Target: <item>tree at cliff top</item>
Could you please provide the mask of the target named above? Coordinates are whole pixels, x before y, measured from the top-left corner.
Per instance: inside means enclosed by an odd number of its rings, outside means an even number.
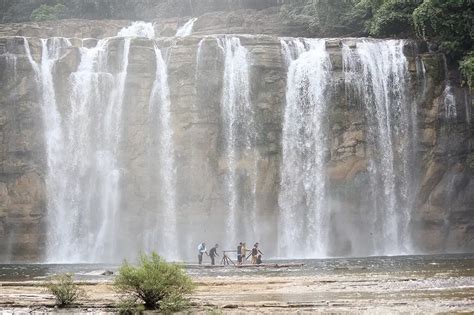
[[[323,36],[346,35],[353,33],[358,36],[363,29],[356,18],[352,23],[348,23],[347,18],[348,14],[354,9],[353,1],[347,0],[306,0],[306,2],[283,5],[280,10],[280,13],[283,23],[299,25],[306,27],[312,34]]]
[[[414,0],[410,1],[390,0],[307,0],[303,5],[299,4],[284,5],[281,10],[281,15],[284,22],[296,23],[306,25],[309,31],[313,32],[316,36],[332,36],[336,35],[353,36],[365,36],[370,35],[379,37],[384,36],[397,36],[402,35],[409,36],[414,34],[412,17],[412,13],[421,1]]]
[[[472,49],[473,37],[474,9],[473,0],[334,0],[307,0],[302,4],[298,3],[281,6],[281,18],[284,23],[303,25],[315,36],[361,36],[388,37],[418,37],[440,43],[441,51],[446,53],[451,61],[463,60],[461,64],[461,70],[467,81],[472,83],[474,58],[472,54],[467,55]]]
[[[387,36],[401,36],[406,37],[413,34],[413,20],[412,15],[417,6],[417,1],[408,1],[390,0],[382,3],[378,8],[370,22],[370,28],[369,30],[370,34],[378,37]]]
[[[35,21],[56,20],[62,17],[66,8],[63,4],[57,4],[53,6],[48,6],[50,5],[43,4],[38,8],[33,11],[31,15],[31,21]]]
[[[474,58],[472,52],[474,37],[474,30],[473,26],[474,20],[474,2],[471,0],[425,0],[422,4],[415,9],[413,15],[414,25],[417,33],[421,38],[439,42],[442,50],[446,52],[451,61],[461,60],[461,71],[472,89],[472,82],[474,75]]]

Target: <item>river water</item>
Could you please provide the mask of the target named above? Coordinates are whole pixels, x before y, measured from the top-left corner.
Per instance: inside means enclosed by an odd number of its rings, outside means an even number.
[[[275,277],[298,276],[334,276],[339,277],[343,276],[360,277],[381,275],[397,277],[404,277],[408,279],[427,279],[439,276],[446,278],[457,278],[461,281],[474,287],[474,254],[452,254],[448,255],[407,256],[344,258],[309,260],[273,260],[263,261],[267,264],[272,263],[281,264],[294,263],[301,263],[305,266],[297,267],[275,268],[271,267],[249,268],[220,267],[208,268],[209,264],[204,258],[204,265],[200,267],[191,262],[184,265],[188,274],[194,278],[207,277],[223,277],[260,276]],[[77,280],[103,281],[113,279],[113,275],[103,276],[101,272],[107,270],[116,273],[120,265],[112,264],[0,264],[0,282],[11,281],[39,281],[56,274],[67,273],[72,273]]]

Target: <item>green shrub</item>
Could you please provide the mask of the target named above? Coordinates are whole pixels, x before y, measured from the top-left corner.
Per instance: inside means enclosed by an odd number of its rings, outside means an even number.
[[[76,284],[74,283],[73,278],[71,274],[64,274],[53,277],[46,285],[48,292],[55,296],[56,300],[56,305],[63,307],[68,306],[74,304],[77,300],[86,296],[85,292]]]
[[[472,49],[472,44],[474,40],[474,32],[472,28],[472,24],[474,13],[474,7],[470,0],[425,0],[413,11],[413,19],[416,32],[422,38],[437,41],[441,43],[441,48],[448,53],[453,60],[459,60],[464,54]]]
[[[291,4],[285,4],[280,9],[280,17],[283,23],[296,25],[300,25],[306,28],[311,34],[320,36],[331,35],[331,36],[351,33],[354,31],[354,27],[347,17],[353,8],[353,1],[349,0],[305,0],[297,1]]]
[[[280,9],[280,17],[283,23],[289,25],[295,25],[302,26],[310,32],[319,32],[319,26],[317,21],[315,17],[317,13],[315,11],[315,7],[312,3],[308,2],[307,4],[299,6],[300,5],[287,4],[283,5]]]
[[[376,12],[371,22],[370,34],[376,36],[389,36],[401,34],[413,34],[413,21],[412,14],[416,7],[415,1],[410,1],[390,0],[384,2]]]
[[[114,283],[115,290],[122,295],[122,299],[128,301],[128,303],[143,304],[146,309],[160,309],[163,311],[177,311],[184,308],[187,302],[183,295],[190,293],[193,288],[193,284],[190,278],[180,266],[168,263],[155,253],[148,255],[141,254],[138,266],[132,266],[126,260],[120,268]]]
[[[33,11],[30,17],[32,21],[37,21],[56,20],[62,17],[62,16],[65,11],[66,7],[62,4],[58,3],[57,5],[51,6],[44,4],[42,5],[38,8],[34,10]]]
[[[474,91],[474,53],[472,52],[465,56],[464,58],[460,63],[460,69],[465,81],[472,91],[473,89]]]
[[[146,309],[144,308],[143,304],[138,303],[135,298],[130,298],[124,297],[122,299],[117,306],[118,308],[118,313],[121,315],[130,315],[139,314]]]

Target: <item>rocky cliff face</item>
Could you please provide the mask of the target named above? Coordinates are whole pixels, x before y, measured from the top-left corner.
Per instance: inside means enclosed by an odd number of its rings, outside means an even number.
[[[19,50],[22,45],[23,39],[10,39],[2,38],[0,42],[1,60],[1,85],[0,133],[1,137],[0,188],[0,224],[2,261],[17,260],[37,260],[44,248],[44,237],[46,232],[44,228],[44,219],[46,211],[46,200],[44,180],[45,169],[44,158],[45,151],[42,130],[42,122],[38,117],[41,113],[41,106],[39,102],[36,85],[28,62],[25,57]]]
[[[195,243],[202,239],[226,239],[228,230],[219,226],[227,220],[222,210],[228,207],[227,189],[229,157],[226,153],[225,126],[222,104],[224,70],[226,62],[220,38],[205,34],[220,33],[264,33],[273,35],[239,36],[241,44],[247,49],[250,57],[250,97],[257,137],[251,153],[246,152],[234,163],[243,199],[249,199],[254,172],[256,187],[254,193],[258,211],[236,223],[245,226],[250,225],[252,220],[259,222],[255,236],[269,249],[268,254],[278,254],[276,246],[282,157],[282,139],[288,69],[278,35],[305,35],[295,30],[280,28],[270,15],[266,22],[259,25],[251,14],[245,16],[230,14],[210,16],[195,24],[195,36],[180,38],[163,38],[157,41],[167,60],[176,176],[177,224],[180,228],[178,243],[182,245],[182,257],[193,251]],[[48,205],[46,190],[47,155],[41,93],[25,48],[24,38],[7,36],[27,36],[33,58],[39,63],[42,54],[40,38],[59,36],[82,38],[113,36],[127,21],[86,21],[74,20],[51,23],[1,26],[0,33],[0,100],[0,261],[36,261],[45,259]],[[410,94],[416,98],[412,106],[416,106],[416,163],[412,168],[416,175],[416,203],[409,221],[413,252],[422,253],[469,251],[474,250],[474,153],[471,141],[473,134],[471,119],[472,102],[468,92],[458,86],[455,72],[447,72],[442,55],[425,51],[413,43],[407,43],[403,48],[408,60]],[[123,105],[120,147],[121,183],[121,208],[125,210],[119,220],[123,230],[116,238],[124,252],[136,250],[136,242],[128,232],[144,230],[142,218],[161,202],[160,189],[164,184],[150,177],[149,158],[158,154],[151,149],[158,145],[148,131],[157,125],[150,116],[150,95],[154,86],[156,63],[153,41],[146,39],[131,39]],[[331,214],[331,222],[340,222],[341,218],[359,227],[369,213],[365,211],[361,196],[369,194],[368,180],[372,158],[383,153],[370,149],[368,136],[371,125],[365,113],[363,98],[354,106],[344,75],[343,43],[355,48],[357,40],[330,39],[325,44],[331,61],[332,95],[328,109],[329,151],[324,161],[333,204],[338,209]],[[69,114],[67,95],[71,95],[69,82],[71,73],[77,71],[80,61],[80,47],[97,44],[95,40],[71,39],[71,46],[63,49],[53,71],[59,112],[66,118]],[[351,235],[347,235],[340,224],[331,223],[332,234],[330,255],[349,255],[365,253],[357,250]],[[117,64],[124,39],[113,39],[109,47],[110,63]],[[155,25],[158,34],[174,34],[178,21],[170,20]],[[239,211],[245,211],[246,205],[242,199]]]
[[[300,26],[282,24],[278,7],[262,10],[240,9],[224,12],[213,12],[203,13],[194,24],[193,34],[198,35],[227,34],[265,34],[283,36],[303,37],[309,35],[307,30]],[[0,36],[20,36],[44,38],[58,36],[72,38],[95,38],[99,39],[116,35],[120,29],[130,24],[130,20],[88,20],[73,19],[69,20],[63,20],[26,23],[14,23],[1,25],[0,30]],[[174,36],[178,28],[188,21],[190,17],[172,17],[168,18],[149,18],[154,25],[156,35],[165,37]]]

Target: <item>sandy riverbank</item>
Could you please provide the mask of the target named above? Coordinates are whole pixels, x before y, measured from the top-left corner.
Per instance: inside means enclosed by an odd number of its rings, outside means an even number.
[[[458,277],[441,273],[430,277],[420,276],[421,277],[387,274],[373,274],[322,276],[262,276],[242,277],[236,276],[202,277],[193,277],[198,286],[190,298],[193,305],[191,311],[198,312],[248,313],[253,312],[263,313],[330,312],[347,312],[352,311],[376,313],[394,311],[415,313],[456,312],[474,312],[474,275],[465,275]],[[41,286],[41,282],[2,282],[0,288],[0,307],[4,313],[12,311],[29,311],[46,312],[51,311],[54,303],[53,297],[47,294]],[[79,302],[78,312],[105,312],[112,311],[118,299],[111,286],[109,281],[84,283],[80,284],[88,294],[88,299]]]

